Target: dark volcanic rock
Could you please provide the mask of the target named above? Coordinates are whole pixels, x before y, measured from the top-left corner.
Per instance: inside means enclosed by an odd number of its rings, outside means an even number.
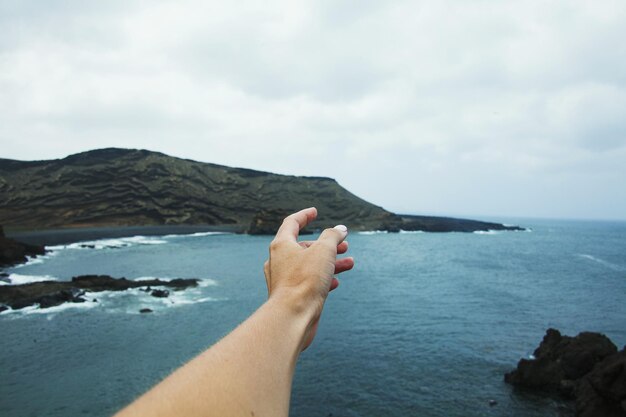
[[[252,235],[274,235],[282,223],[283,219],[291,213],[281,210],[262,210],[254,216],[245,232]]]
[[[254,216],[261,210],[293,212],[305,207],[316,206],[320,213],[318,228],[345,222],[352,226],[370,229],[379,225],[388,212],[353,195],[331,178],[287,176],[182,159],[144,150],[110,148],[90,151],[69,156],[63,159],[31,162],[0,159],[0,223],[13,229],[42,229],[46,228],[151,225],[225,225],[244,232]]]
[[[398,215],[397,218],[392,219],[385,224],[384,230],[395,231],[399,229],[409,231],[442,232],[465,232],[488,231],[523,231],[527,229],[516,226],[506,226],[502,224],[496,223],[464,219],[444,217],[409,215]]]
[[[75,288],[69,288],[71,289],[62,290],[41,296],[36,300],[40,308],[47,308],[55,306],[60,305],[66,302],[81,303],[87,301],[82,297],[85,293],[85,292]]]
[[[156,289],[151,291],[151,296],[158,298],[166,298],[170,295],[169,291],[165,290]]]
[[[151,313],[154,311],[148,308],[143,308],[138,311],[143,314],[146,313]]]
[[[534,352],[535,360],[521,359],[516,369],[505,375],[505,381],[514,385],[538,390],[543,393],[558,393],[576,399],[576,415],[582,417],[626,417],[626,351],[617,352],[617,348],[605,335],[591,332],[582,332],[577,337],[562,336],[558,330],[549,329],[540,345]]]
[[[505,375],[505,381],[514,385],[558,391],[566,395],[572,395],[574,386],[572,382],[580,378],[592,370],[594,366],[608,356],[617,352],[616,346],[605,336],[598,333],[584,332],[575,337],[562,336],[558,330],[549,328],[540,345],[534,352],[535,359],[521,359],[518,364],[517,369]]]
[[[616,417],[622,417],[626,416],[626,350],[619,351],[619,353],[609,356],[595,366],[593,370],[582,379],[576,388],[576,402],[577,416],[582,417],[593,417],[597,416]]]
[[[134,281],[123,278],[118,279],[102,275],[75,276],[71,281],[47,281],[18,285],[6,285],[0,286],[0,302],[14,309],[18,309],[37,304],[42,308],[58,305],[64,302],[85,302],[82,296],[85,291],[97,292],[102,291],[121,291],[133,288],[143,287],[147,285],[169,287],[177,290],[197,286],[197,279],[176,279],[168,281],[156,279],[144,281]]]
[[[285,210],[260,210],[253,218],[245,232],[246,233],[252,235],[275,235],[285,218],[293,212]],[[300,231],[300,235],[312,234],[311,229],[305,228]]]
[[[0,266],[8,266],[20,263],[27,262],[27,256],[37,257],[35,256],[45,254],[45,248],[41,246],[25,244],[6,237],[5,238],[3,227],[0,225]]]
[[[402,230],[447,231],[502,230],[507,228],[502,225],[439,217],[411,216],[397,216],[354,195],[330,178],[288,176],[199,162],[171,157],[160,153],[143,150],[109,148],[90,151],[69,156],[63,159],[43,161],[20,161],[0,159],[0,222],[8,228],[26,230],[38,229],[165,225],[206,225],[228,227],[228,230],[242,232],[247,230],[252,234],[273,234],[285,215],[310,206],[317,206],[319,215],[314,227],[321,229],[343,223],[353,230]]]

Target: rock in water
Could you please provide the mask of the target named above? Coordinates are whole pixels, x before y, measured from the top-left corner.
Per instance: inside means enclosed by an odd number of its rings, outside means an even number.
[[[165,290],[161,290],[157,289],[151,291],[151,296],[158,298],[167,298],[169,295],[169,291]]]
[[[3,227],[0,225],[0,266],[8,266],[20,263],[27,262],[27,256],[34,257],[45,254],[45,248],[41,246],[25,244],[9,238],[5,237]]]
[[[576,387],[576,408],[578,417],[593,417],[597,416],[616,417],[626,417],[626,349],[606,358],[595,366],[593,370],[584,377]]]
[[[47,294],[38,298],[39,308],[47,308],[60,305],[66,302],[81,303],[87,301],[82,297],[86,292],[73,288],[69,288],[71,289],[66,289]]]
[[[14,309],[18,309],[37,304],[42,308],[58,305],[64,302],[81,302],[85,301],[82,297],[85,291],[93,292],[108,291],[122,291],[132,288],[143,287],[147,285],[156,286],[163,286],[178,290],[197,286],[198,279],[175,279],[168,281],[157,279],[142,281],[135,281],[122,278],[118,279],[103,275],[88,275],[75,277],[70,281],[47,281],[37,282],[20,285],[0,285],[0,302]],[[164,294],[169,292],[165,290],[156,290]]]
[[[148,308],[143,308],[138,311],[143,314],[146,313],[151,313],[154,311]]]
[[[548,329],[540,345],[534,352],[535,359],[520,359],[517,369],[505,374],[505,381],[516,386],[521,386],[546,392],[559,393],[567,397],[576,399],[576,415],[582,417],[626,417],[626,350],[617,352],[617,348],[603,333],[583,332],[576,337],[562,336],[558,330]]]
[[[520,359],[517,369],[505,375],[505,381],[514,385],[539,388],[556,391],[568,396],[573,395],[573,381],[577,380],[592,370],[595,365],[606,357],[617,352],[617,347],[605,336],[598,333],[584,332],[575,337],[564,336],[557,330],[549,328],[540,345],[534,352],[535,359]]]

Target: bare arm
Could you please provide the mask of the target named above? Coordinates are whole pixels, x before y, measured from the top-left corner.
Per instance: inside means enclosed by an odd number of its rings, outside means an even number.
[[[288,415],[292,380],[298,356],[313,340],[328,292],[339,284],[333,275],[352,268],[354,263],[352,258],[337,259],[337,254],[347,251],[346,230],[341,227],[325,230],[317,241],[297,243],[298,231],[316,218],[317,211],[310,207],[286,218],[270,247],[270,258],[264,267],[269,298],[257,311],[222,340],[176,371],[117,415],[121,417],[134,416],[259,416],[276,417]]]

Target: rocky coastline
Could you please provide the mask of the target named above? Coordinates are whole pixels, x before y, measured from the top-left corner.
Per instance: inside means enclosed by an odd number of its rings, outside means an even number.
[[[517,226],[509,226],[498,223],[456,218],[432,216],[406,215],[390,213],[374,230],[385,231],[391,233],[397,233],[401,231],[418,231],[435,233],[458,232],[463,232],[470,233],[480,231],[524,231],[527,229]],[[283,210],[262,210],[254,216],[247,229],[245,229],[245,233],[253,235],[272,235],[276,233],[284,218],[290,213]],[[320,228],[307,227],[300,234],[309,234],[320,230]]]
[[[8,232],[19,234],[31,231],[52,230],[175,226],[225,229],[234,233],[274,234],[285,216],[305,207],[317,206],[319,216],[313,227],[321,229],[343,223],[354,231],[384,231],[466,232],[496,230],[524,230],[495,223],[443,217],[405,215],[393,213],[357,197],[332,178],[291,176],[218,165],[177,158],[146,150],[107,148],[75,154],[62,159],[42,161],[21,161],[0,159],[0,222]]]
[[[603,334],[591,332],[583,332],[574,337],[564,336],[556,329],[548,329],[541,343],[530,359],[520,359],[516,369],[505,374],[504,381],[521,388],[544,394],[559,396],[574,401],[576,417],[626,417],[626,346],[619,351],[615,344]]]
[[[42,309],[56,306],[66,303],[80,303],[88,301],[85,297],[86,291],[92,292],[113,291],[123,291],[133,288],[140,288],[158,298],[164,298],[169,296],[169,290],[153,287],[165,287],[177,291],[198,286],[198,279],[178,279],[166,280],[156,279],[136,281],[123,278],[116,278],[106,275],[85,275],[74,277],[69,281],[45,281],[16,285],[0,285],[0,312],[9,308],[16,310],[31,306],[37,306]]]
[[[45,254],[45,247],[38,245],[22,243],[5,236],[3,227],[0,224],[0,267],[5,267],[26,262],[29,257],[34,257]]]

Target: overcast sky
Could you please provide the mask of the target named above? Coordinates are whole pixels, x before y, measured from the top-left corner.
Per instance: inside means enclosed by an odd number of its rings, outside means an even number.
[[[330,176],[359,196],[396,212],[460,215],[488,218],[495,216],[626,219],[626,4],[625,0],[471,1],[466,0],[408,1],[333,0],[323,1],[94,1],[0,0],[0,157],[26,160],[59,158],[75,152],[104,147],[144,148],[196,160],[296,175]]]

